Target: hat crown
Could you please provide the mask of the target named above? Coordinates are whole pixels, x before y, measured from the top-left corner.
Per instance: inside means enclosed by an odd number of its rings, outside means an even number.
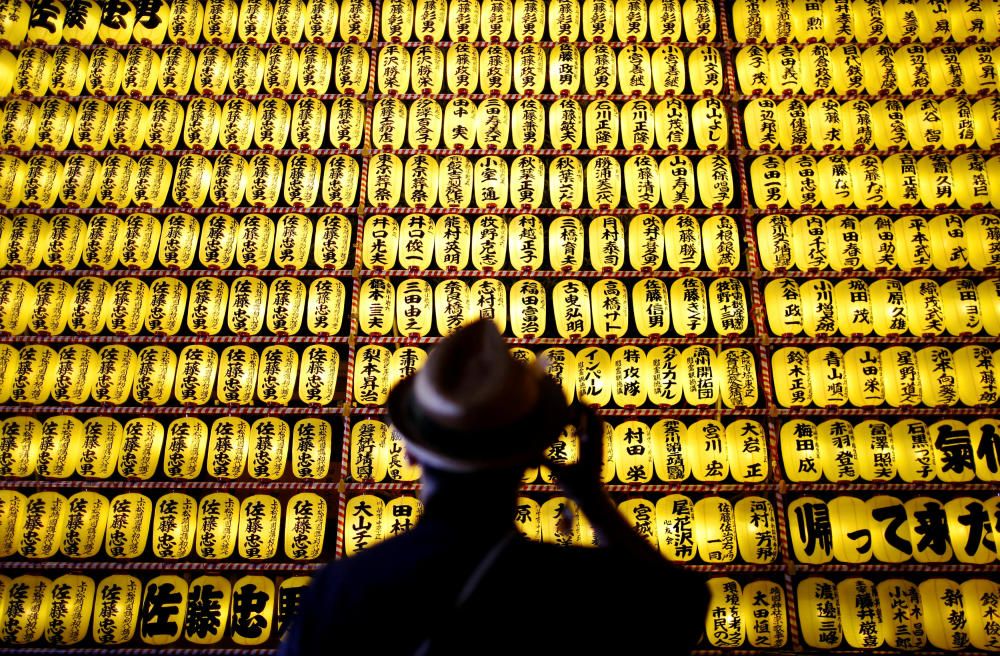
[[[510,354],[494,323],[489,320],[480,320],[461,328],[434,349],[414,378],[413,402],[426,417],[447,428],[458,430],[491,429],[515,421],[533,409],[538,401],[540,377],[539,373],[514,359]]]

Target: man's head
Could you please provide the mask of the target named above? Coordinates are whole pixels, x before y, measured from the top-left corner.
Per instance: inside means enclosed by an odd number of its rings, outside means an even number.
[[[406,440],[409,453],[424,466],[441,471],[460,473],[520,469],[539,464],[546,446],[554,440],[568,421],[567,405],[560,387],[537,366],[529,366],[512,358],[493,322],[481,320],[460,329],[436,346],[421,369],[412,377],[400,382],[390,393],[388,407],[393,424]]]

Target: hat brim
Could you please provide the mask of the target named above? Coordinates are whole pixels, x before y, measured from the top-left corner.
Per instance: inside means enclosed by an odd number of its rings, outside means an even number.
[[[533,466],[541,463],[545,447],[552,443],[569,421],[568,407],[561,388],[546,375],[539,380],[539,395],[536,404],[527,413],[508,423],[488,429],[456,430],[438,424],[422,413],[413,398],[413,377],[403,379],[390,392],[387,402],[387,407],[392,424],[407,442],[410,452],[423,464],[451,471],[470,471]]]

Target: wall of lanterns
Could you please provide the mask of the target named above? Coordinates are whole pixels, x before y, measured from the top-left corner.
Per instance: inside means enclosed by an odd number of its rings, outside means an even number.
[[[475,316],[494,320],[524,362],[541,356],[567,396],[595,406],[607,421],[602,478],[628,521],[664,555],[706,573],[713,594],[700,653],[896,649],[1000,651],[998,390],[1000,318],[1000,103],[996,91],[1000,15],[994,4],[960,0],[736,0],[383,0],[154,0],[1,0],[0,5],[0,625],[0,640],[11,654],[66,644],[96,652],[108,645],[191,654],[210,645],[245,654],[274,648],[314,568],[407,530],[420,520],[419,475],[383,410],[390,386],[416,369],[439,339]],[[567,500],[546,466],[526,472],[514,522],[528,539],[587,546],[595,537],[586,516],[557,522]],[[548,451],[553,461],[577,458],[579,437],[567,429]]]

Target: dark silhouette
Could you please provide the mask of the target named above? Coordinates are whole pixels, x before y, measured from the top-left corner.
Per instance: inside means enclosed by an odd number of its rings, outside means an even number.
[[[528,367],[512,358],[492,322],[481,321],[461,329],[435,347],[422,370],[393,389],[389,403],[390,418],[406,439],[410,456],[422,465],[425,514],[413,530],[318,570],[278,651],[281,656],[316,654],[570,654],[627,653],[686,654],[703,632],[709,594],[701,576],[666,562],[628,526],[600,485],[601,423],[593,412],[576,405],[567,408],[561,389],[537,367]],[[543,462],[543,450],[569,422],[577,424],[581,439],[579,464],[561,467],[553,465],[561,484],[578,503],[607,546],[600,548],[566,547],[525,541],[513,527],[515,504],[523,468]]]

